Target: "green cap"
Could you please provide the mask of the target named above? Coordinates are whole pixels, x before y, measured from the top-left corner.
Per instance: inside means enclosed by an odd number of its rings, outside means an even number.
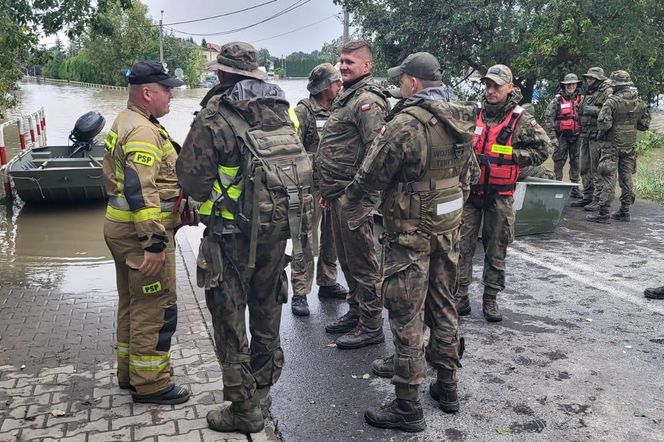
[[[632,86],[633,84],[630,78],[630,74],[624,70],[618,70],[612,72],[610,76],[610,81],[613,86]]]
[[[388,76],[393,79],[400,77],[404,73],[423,80],[434,81],[438,81],[442,80],[442,74],[438,60],[431,54],[427,52],[419,52],[408,55],[399,66],[388,69]]]
[[[331,63],[323,63],[314,67],[310,73],[308,80],[307,89],[312,95],[316,95],[329,88],[334,81],[341,81],[341,76],[340,74]]]
[[[267,80],[267,74],[259,69],[258,56],[256,49],[251,44],[244,42],[230,42],[222,46],[216,61],[209,62],[205,65],[207,70],[215,71],[219,70],[261,80]]]
[[[594,78],[597,80],[602,81],[606,80],[606,78],[604,74],[604,70],[600,67],[591,67],[586,74],[583,75],[583,77],[589,77]]]
[[[490,79],[500,86],[507,84],[511,84],[513,82],[513,78],[511,70],[506,66],[501,64],[497,64],[490,67],[485,75],[481,79],[481,81],[485,81],[486,79]]]
[[[560,84],[566,85],[569,84],[574,84],[581,83],[581,80],[579,80],[576,74],[572,73],[565,75],[564,80],[560,81]]]

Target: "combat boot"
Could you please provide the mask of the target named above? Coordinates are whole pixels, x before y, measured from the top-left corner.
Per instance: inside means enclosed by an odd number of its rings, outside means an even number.
[[[593,212],[597,212],[600,210],[600,206],[598,201],[592,201],[592,202],[584,206],[584,211]]]
[[[247,434],[261,432],[264,428],[264,418],[258,405],[258,401],[255,397],[251,399],[239,402],[233,402],[219,409],[211,411],[207,413],[207,422],[210,429],[220,432],[237,432]]]
[[[583,199],[583,195],[579,189],[578,187],[573,187],[570,193],[570,197],[574,199]]]
[[[338,283],[334,285],[330,286],[320,286],[318,292],[319,298],[336,299],[346,299],[348,292],[345,288]]]
[[[359,313],[355,310],[351,309],[345,314],[336,320],[331,322],[326,325],[325,329],[327,333],[335,334],[340,333],[346,333],[354,329],[358,325],[359,321]]]
[[[457,413],[459,410],[459,404],[457,390],[457,382],[455,379],[455,370],[439,369],[438,374],[437,381],[431,383],[429,390],[431,397],[438,402],[440,409],[447,413]]]
[[[483,312],[485,319],[489,322],[498,322],[502,321],[502,315],[497,304],[496,295],[491,295],[484,292],[483,299]]]
[[[608,213],[608,209],[606,208],[601,208],[597,214],[593,214],[589,215],[586,216],[587,221],[598,223],[606,224],[610,224],[610,217]]]
[[[291,302],[291,310],[294,315],[299,316],[309,316],[310,312],[306,296],[293,296]]]
[[[592,201],[591,199],[583,199],[576,201],[572,201],[570,204],[571,207],[584,207],[589,204],[593,202]]]
[[[454,303],[458,316],[468,316],[471,312],[471,306],[469,301],[469,297],[467,295],[462,297],[454,297]]]
[[[611,219],[620,221],[625,222],[630,222],[631,219],[629,211],[623,211],[622,209],[615,212],[611,213],[610,217]]]
[[[358,324],[354,329],[336,339],[336,346],[340,349],[355,349],[384,342],[385,338],[383,331],[382,326],[375,329],[370,328],[362,324]]]
[[[652,288],[648,288],[644,290],[644,295],[646,298],[653,299],[664,299],[664,286],[662,287]]]
[[[374,360],[371,365],[372,372],[376,375],[380,377],[387,378],[392,378],[394,375],[394,354],[386,357]]]
[[[262,412],[263,417],[267,418],[269,414],[269,410],[272,404],[272,398],[270,392],[270,388],[268,385],[267,387],[257,388],[254,398],[255,397]]]
[[[420,432],[426,429],[426,425],[420,401],[411,401],[400,399],[396,399],[386,405],[382,406],[375,410],[367,410],[365,413],[365,419],[367,423],[375,427],[391,429],[398,429],[408,432]]]

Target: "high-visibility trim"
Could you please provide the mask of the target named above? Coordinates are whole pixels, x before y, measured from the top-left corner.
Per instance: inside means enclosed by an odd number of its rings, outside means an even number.
[[[293,124],[296,133],[299,135],[300,131],[300,123],[295,111],[294,107],[289,107],[288,112],[290,118]]]
[[[218,178],[214,181],[212,191],[207,201],[204,202],[199,209],[199,214],[204,215],[212,215],[213,203],[225,195],[222,189],[222,185],[226,193],[232,200],[237,201],[241,196],[243,189],[243,183],[233,184],[234,181],[240,168],[239,166],[230,166],[218,165]],[[227,220],[234,220],[234,216],[228,209],[222,209],[218,215]]]
[[[513,150],[512,146],[503,145],[499,144],[492,144],[491,147],[491,152],[496,154],[511,155],[512,155]]]
[[[131,354],[129,356],[129,368],[138,371],[160,371],[164,370],[168,367],[170,360],[170,351],[165,354],[158,356],[143,356]]]
[[[153,150],[144,148],[145,147],[130,147],[132,148],[125,149],[125,154],[128,155],[132,153],[141,153],[149,155],[154,156],[156,157],[157,161],[161,161],[163,155],[162,155],[161,151],[157,152]]]
[[[118,357],[127,358],[129,357],[129,343],[117,342],[116,345],[116,353]]]
[[[162,149],[162,153],[164,157],[175,151],[175,149],[170,143]]]
[[[168,221],[177,221],[180,213],[173,213],[170,211],[162,211],[158,208],[147,208],[133,211],[117,209],[108,204],[106,212],[106,218],[112,221],[119,222],[131,222],[135,223],[153,220]]]
[[[112,157],[117,143],[117,133],[111,130],[110,129],[104,141],[105,149]]]
[[[109,198],[108,204],[112,207],[116,209],[127,211],[131,211],[129,204],[124,195],[114,195]],[[162,201],[160,204],[160,208],[162,212],[171,211],[175,205],[175,201]]]

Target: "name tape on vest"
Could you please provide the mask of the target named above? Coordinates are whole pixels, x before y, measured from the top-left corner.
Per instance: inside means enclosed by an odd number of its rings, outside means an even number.
[[[320,120],[316,120],[316,126],[318,129],[322,129],[324,127],[327,120],[322,120],[318,119]]]
[[[459,198],[449,202],[441,203],[437,204],[436,211],[437,216],[441,216],[463,209],[463,198]]]
[[[497,154],[512,155],[512,150],[513,152],[512,146],[509,146],[497,144],[492,144],[491,148],[491,152]]]

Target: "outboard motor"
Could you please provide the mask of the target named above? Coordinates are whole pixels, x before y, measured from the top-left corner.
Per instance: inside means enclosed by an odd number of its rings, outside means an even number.
[[[72,131],[69,136],[69,140],[72,141],[72,152],[70,157],[74,157],[81,152],[89,152],[95,143],[95,136],[99,134],[105,125],[105,119],[98,111],[90,111],[78,118]]]

